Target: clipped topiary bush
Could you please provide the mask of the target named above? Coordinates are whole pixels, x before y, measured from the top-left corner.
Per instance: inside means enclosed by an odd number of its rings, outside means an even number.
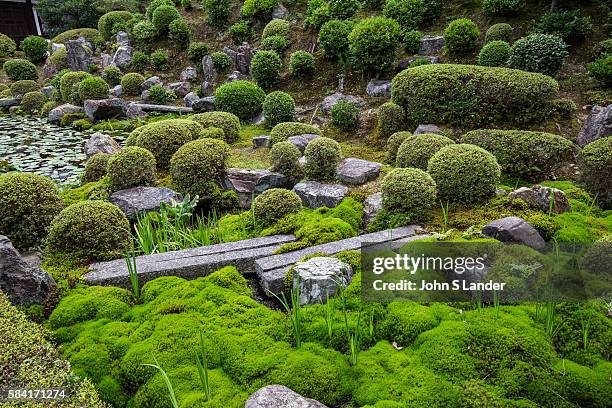
[[[400,29],[399,25],[396,21],[382,17],[374,17],[361,20],[357,23],[349,35],[350,53],[356,66],[364,71],[384,72],[388,70],[392,67],[395,60],[396,51],[400,44]]]
[[[298,162],[298,161],[301,156],[300,150],[294,145],[288,142],[280,142],[271,147],[270,154],[270,159],[273,171],[280,173],[297,180],[301,178],[303,174],[301,167]]]
[[[427,212],[436,202],[436,184],[430,175],[422,170],[414,168],[403,168],[399,169],[395,169],[385,176],[381,185],[383,208],[391,213],[398,212],[409,215],[411,221],[416,221],[421,220],[425,217]]]
[[[220,73],[227,73],[234,64],[233,60],[224,52],[219,51],[211,54],[212,63],[216,71]]]
[[[459,202],[465,204],[473,204],[494,195],[497,185],[500,180],[500,167],[493,155],[478,146],[466,144],[458,144],[444,147],[432,156],[428,164],[428,172],[436,183],[438,192],[438,198],[444,201]]]
[[[174,6],[175,4],[174,0],[152,0],[147,7],[146,12],[146,16],[150,21],[153,17],[154,10],[163,5]]]
[[[0,58],[4,58],[11,57],[14,53],[16,50],[16,45],[14,41],[9,37],[6,35],[2,33],[0,33]]]
[[[575,146],[572,142],[561,136],[548,133],[527,131],[483,129],[466,133],[461,139],[461,143],[476,145],[481,147],[494,155],[504,174],[517,178],[538,181],[549,176],[557,169],[572,160]]]
[[[148,89],[150,102],[154,104],[163,105],[168,103],[176,99],[176,95],[174,91],[168,90],[161,85],[157,84]]]
[[[48,250],[53,253],[71,253],[80,257],[85,257],[92,260],[101,260],[117,258],[123,256],[123,252],[128,249],[130,234],[129,222],[123,212],[116,205],[102,201],[83,201],[71,205],[63,210],[53,221],[50,226],[47,241]]]
[[[324,181],[333,180],[336,175],[336,168],[341,159],[342,155],[341,147],[335,140],[325,137],[318,137],[311,141],[306,147],[305,152],[306,164],[304,168],[305,173],[308,178],[313,180]]]
[[[326,57],[333,59],[346,56],[349,50],[349,36],[353,27],[353,23],[349,21],[331,20],[323,24],[319,33],[318,40],[319,43],[325,52]]]
[[[536,72],[555,77],[562,66],[565,59],[569,54],[567,50],[567,46],[562,39],[554,35],[544,34],[532,34],[516,41],[512,47],[512,54],[507,64],[512,68],[519,69],[530,72]]]
[[[114,25],[120,23],[124,23],[130,20],[134,16],[128,11],[115,10],[117,11],[111,11],[101,16],[98,22],[98,29],[100,34],[104,40],[110,40],[116,33],[113,29]]]
[[[113,87],[121,83],[122,76],[122,72],[118,67],[114,66],[107,66],[103,71],[101,76],[108,85]]]
[[[154,40],[157,34],[155,26],[149,21],[141,21],[132,28],[130,32],[132,39],[134,43],[141,47],[145,48],[149,48],[151,44]]]
[[[40,89],[40,87],[36,81],[30,80],[21,80],[11,83],[9,88],[13,96],[21,96],[28,92],[36,91]]]
[[[506,23],[498,23],[493,25],[486,31],[485,38],[485,44],[494,41],[504,41],[508,43],[511,43],[513,32],[514,31],[511,25]]]
[[[85,183],[98,181],[103,178],[107,175],[107,169],[109,161],[112,155],[105,153],[97,153],[90,157],[87,161],[85,165],[84,171],[82,175],[82,179]]]
[[[395,20],[400,24],[402,31],[406,32],[418,28],[422,22],[424,10],[424,2],[421,0],[386,0],[383,9],[383,13],[385,17]]]
[[[61,33],[51,39],[51,43],[56,44],[65,44],[69,40],[75,40],[81,37],[85,38],[89,42],[93,44],[99,36],[100,34],[98,30],[93,28],[76,28],[74,29],[68,30]]]
[[[78,92],[80,100],[83,101],[90,99],[103,99],[108,98],[109,92],[109,87],[107,83],[102,78],[98,77],[90,77],[85,79],[78,84]]]
[[[204,56],[208,55],[209,51],[208,44],[199,41],[195,41],[190,43],[187,52],[190,60],[197,63],[201,63]]]
[[[600,58],[596,60],[592,63],[588,64],[588,70],[590,75],[594,78],[602,83],[606,86],[610,86],[612,83],[612,53],[608,55]]]
[[[411,168],[417,168],[426,171],[429,159],[442,148],[449,145],[454,144],[453,140],[441,135],[433,134],[420,134],[408,137],[403,141],[397,151],[396,162],[396,167]]]
[[[33,63],[27,60],[21,59],[12,59],[4,62],[3,67],[4,70],[9,79],[13,81],[26,80],[32,80],[36,81],[38,78],[36,67]]]
[[[191,30],[185,19],[179,18],[172,21],[169,25],[169,38],[182,49],[186,49],[190,41],[191,37]]]
[[[313,54],[305,51],[297,51],[292,53],[290,57],[289,68],[289,72],[293,77],[300,78],[304,78],[310,76],[314,71],[315,63],[315,59]]]
[[[229,146],[224,141],[215,139],[204,138],[190,142],[181,147],[172,157],[170,164],[170,174],[172,178],[173,185],[182,193],[189,194],[193,197],[197,195],[201,198],[208,197],[213,197],[217,195],[219,190],[219,185],[222,180],[226,170],[230,152]]]
[[[386,162],[390,164],[396,164],[397,154],[398,150],[402,143],[408,138],[412,136],[411,132],[405,131],[401,131],[393,134],[388,138],[386,145]]]
[[[406,69],[394,77],[392,84],[392,101],[403,107],[406,113],[408,125],[416,126],[423,123],[459,124],[463,127],[476,127],[484,125],[510,123],[522,124],[537,121],[542,122],[550,112],[551,101],[555,98],[559,88],[558,83],[552,78],[542,75],[504,68],[493,68],[468,65],[456,65],[435,64]]]
[[[476,24],[471,19],[461,18],[451,22],[445,30],[444,35],[446,49],[452,54],[459,54],[470,53],[476,48],[480,32]]]
[[[243,20],[234,24],[230,27],[230,33],[234,43],[237,45],[239,45],[250,40],[252,36],[251,28],[248,21]]]
[[[289,40],[285,37],[278,35],[267,37],[261,41],[259,49],[262,50],[275,51],[279,56],[283,54],[284,50],[289,46]]]
[[[228,143],[232,143],[238,139],[241,127],[239,118],[234,114],[227,112],[206,112],[191,116],[190,120],[200,123],[205,128],[213,127],[222,129],[224,133],[223,139]]]
[[[403,35],[404,43],[404,47],[409,53],[416,54],[419,52],[421,45],[421,41],[423,37],[422,31],[415,30],[411,30],[407,32]]]
[[[280,91],[276,91],[266,95],[263,105],[263,110],[266,123],[271,127],[283,122],[289,122],[294,120],[295,108],[295,103],[292,97],[288,93]]]
[[[20,104],[22,110],[29,113],[36,112],[40,110],[47,100],[46,96],[42,92],[38,91],[32,91],[24,94]]]
[[[0,176],[0,234],[8,236],[14,246],[20,249],[25,249],[40,245],[46,236],[52,220],[62,209],[64,205],[57,188],[51,179],[31,173],[8,173]]]
[[[612,208],[612,136],[602,138],[588,144],[579,154],[579,161],[582,174],[582,178],[592,193],[597,194],[597,198],[604,208]]]
[[[240,12],[242,17],[247,19],[252,18],[257,18],[264,19],[268,18],[272,13],[273,9],[279,4],[279,0],[245,0],[241,8]]]
[[[483,0],[482,5],[483,11],[487,14],[492,16],[497,15],[517,15],[525,5],[525,0]]]
[[[492,67],[501,67],[506,65],[512,53],[512,48],[506,41],[493,41],[486,44],[481,50],[478,56],[477,61],[478,65]]]
[[[332,124],[337,127],[343,130],[352,130],[358,126],[360,110],[358,105],[353,102],[342,100],[339,101],[332,107],[331,112]]]
[[[154,155],[149,151],[140,147],[125,147],[108,159],[107,174],[110,180],[112,190],[117,191],[139,186],[145,186],[154,185],[156,178],[156,161]]]
[[[170,24],[175,20],[180,19],[181,16],[176,7],[169,5],[162,5],[154,9],[151,20],[157,31],[162,34],[168,33]]]
[[[264,225],[271,225],[282,218],[300,211],[302,207],[302,202],[298,195],[293,191],[279,188],[273,188],[265,191],[260,195],[255,198],[253,208],[255,218]]]
[[[87,78],[91,78],[91,74],[81,71],[71,71],[66,73],[61,77],[60,82],[60,92],[63,102],[69,102],[75,104],[81,104],[82,100],[80,99],[79,90],[79,83]]]
[[[251,62],[250,71],[253,78],[259,86],[266,88],[278,83],[280,79],[280,73],[282,66],[282,61],[278,54],[274,51],[264,50],[256,53]]]
[[[290,24],[287,20],[281,19],[273,19],[266,25],[263,31],[262,36],[262,40],[269,37],[278,35],[284,37],[288,37],[290,30]]]
[[[392,102],[387,102],[380,106],[377,113],[379,136],[384,139],[388,139],[391,135],[404,129],[405,119],[405,113],[402,107]]]
[[[201,134],[201,138],[209,138],[216,139],[225,140],[225,133],[223,129],[216,127],[210,127],[202,130]]]
[[[142,90],[142,86],[145,80],[144,76],[138,73],[129,73],[124,75],[121,79],[121,85],[125,94],[127,95],[134,96],[140,95]]]
[[[162,71],[168,70],[170,68],[169,59],[167,52],[163,50],[157,50],[151,54],[149,59],[152,67],[157,70]]]
[[[559,11],[555,10],[544,14],[534,29],[535,32],[554,35],[558,36],[566,42],[578,42],[590,35],[593,30],[593,24],[591,18],[585,15],[579,10],[567,10]]]
[[[44,38],[34,35],[30,35],[23,40],[20,44],[20,48],[25,54],[28,59],[34,63],[38,63],[42,62],[46,59],[47,55],[48,43]]]
[[[238,80],[223,85],[218,88],[215,93],[215,106],[217,110],[228,112],[232,113],[242,120],[247,120],[253,118],[262,111],[262,107],[265,96],[265,92],[258,86],[250,81],[242,80]]]
[[[215,27],[221,27],[226,24],[231,12],[230,7],[230,0],[204,0],[203,3],[204,9],[207,14],[207,20],[209,24]]]
[[[297,122],[285,122],[277,125],[273,128],[270,134],[270,144],[273,145],[279,142],[287,141],[288,137],[306,134],[315,134],[320,135],[321,131],[317,128],[311,125],[301,123]]]

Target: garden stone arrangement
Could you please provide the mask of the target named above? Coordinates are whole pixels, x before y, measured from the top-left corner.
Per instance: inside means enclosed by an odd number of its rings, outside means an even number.
[[[155,0],[137,1],[41,0],[35,5],[48,37],[31,35],[17,41],[0,25],[0,390],[67,389],[58,406],[102,408],[350,408],[610,407],[612,371],[612,119],[612,5],[609,1],[435,0]],[[474,252],[488,247],[484,270],[465,279],[470,285],[485,277],[508,283],[509,289],[472,291],[457,299],[446,293],[403,300],[404,293],[381,290],[385,301],[373,301],[371,280],[392,280],[404,269],[372,274],[372,252],[383,247],[385,257],[421,254],[425,246],[455,260],[457,245]],[[580,301],[528,295],[534,285],[552,280],[578,294],[597,293]],[[48,401],[8,401],[9,406],[50,407]],[[436,272],[421,265],[409,275],[437,278]]]

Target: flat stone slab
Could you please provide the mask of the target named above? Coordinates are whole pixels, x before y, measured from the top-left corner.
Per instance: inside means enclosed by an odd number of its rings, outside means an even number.
[[[5,99],[0,99],[0,107],[7,107],[16,106],[20,105],[21,101],[21,99],[19,98],[3,98]]]
[[[138,215],[146,214],[147,212],[159,210],[162,202],[169,204],[173,201],[181,202],[182,196],[169,188],[163,187],[146,187],[140,186],[132,188],[118,191],[110,195],[109,201],[119,207],[124,213],[128,219],[135,220]]]
[[[271,236],[220,244],[206,246],[190,249],[135,257],[140,285],[146,282],[162,276],[177,276],[188,279],[193,279],[206,276],[226,266],[235,266],[243,274],[251,274],[255,272],[254,261],[260,258],[269,256],[285,244],[296,240],[293,235],[277,235]],[[90,271],[83,276],[86,283],[94,285],[130,287],[130,280],[125,259],[118,259],[113,261],[90,264]]]
[[[389,242],[401,244],[416,239],[427,237],[429,235],[416,235],[421,228],[420,226],[412,225],[358,236],[338,241],[315,246],[292,252],[264,257],[255,261],[255,268],[260,284],[266,293],[278,294],[282,291],[283,280],[288,270],[296,263],[300,261],[307,256],[316,253],[323,253],[328,255],[332,255],[349,250],[360,250],[363,244],[377,244]]]
[[[178,113],[192,113],[194,112],[192,108],[176,106],[168,105],[160,105],[139,103],[135,103],[131,104],[139,108],[145,112],[155,112]]]
[[[324,184],[314,181],[305,181],[299,183],[294,186],[293,190],[301,199],[304,205],[309,208],[314,209],[325,206],[325,207],[332,208],[336,206],[344,199],[348,192],[348,187],[338,184]]]
[[[327,406],[315,400],[309,399],[302,396],[282,385],[269,385],[258,390],[249,397],[245,404],[245,408],[327,408]]]
[[[241,208],[247,209],[251,208],[251,203],[252,199],[267,190],[273,188],[291,188],[293,183],[288,177],[282,174],[263,169],[252,169],[231,168],[227,172],[224,182],[226,188],[234,190],[238,196]]]
[[[369,181],[376,179],[379,175],[382,167],[382,163],[372,162],[356,158],[346,158],[338,165],[337,170],[338,176],[343,183],[358,185],[364,184]]]

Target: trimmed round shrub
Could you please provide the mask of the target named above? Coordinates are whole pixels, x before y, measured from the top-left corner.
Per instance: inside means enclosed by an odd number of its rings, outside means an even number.
[[[551,101],[556,98],[559,88],[558,83],[552,78],[542,75],[504,68],[490,67],[482,67],[471,65],[431,64],[407,69],[396,75],[392,82],[392,101],[402,107],[406,113],[407,123],[410,127],[425,123],[454,124],[464,127],[477,127],[485,125],[511,123],[522,124],[536,121],[540,122],[550,114]]]
[[[261,41],[260,46],[260,50],[274,51],[279,55],[283,55],[284,50],[289,46],[289,40],[285,37],[278,35],[274,35],[276,36],[271,36],[266,38]]]
[[[157,70],[162,71],[168,70],[170,68],[169,59],[167,52],[163,50],[157,50],[151,54],[149,59],[152,67]]]
[[[319,33],[318,40],[319,43],[325,52],[326,58],[335,59],[344,56],[349,52],[349,36],[353,27],[353,23],[349,21],[331,20],[323,24]]]
[[[534,29],[534,32],[555,35],[567,42],[578,42],[583,40],[591,34],[593,30],[593,24],[591,18],[585,15],[579,10],[575,10],[569,11],[565,10],[563,11],[554,11],[544,14]]]
[[[504,174],[517,178],[538,181],[549,176],[557,169],[572,160],[575,146],[572,142],[561,136],[549,133],[513,130],[482,129],[466,133],[461,139],[461,143],[476,145],[481,147],[494,155]]]
[[[403,39],[404,37],[404,47],[409,53],[416,54],[419,52],[421,45],[421,41],[423,37],[422,32],[416,30],[412,30],[405,33]]]
[[[173,119],[156,122],[154,122],[137,129],[136,136],[132,142],[134,146],[138,146],[148,150],[155,156],[156,164],[159,169],[165,169],[167,168],[174,153],[183,145],[200,137],[203,128],[201,124],[191,120],[183,119]]]
[[[260,195],[255,198],[253,208],[255,218],[264,225],[268,226],[273,224],[284,217],[297,213],[301,210],[302,206],[301,200],[297,194],[290,190],[279,188],[273,188],[265,191]]]
[[[207,14],[207,22],[214,27],[221,27],[225,25],[231,13],[230,6],[230,0],[204,0],[203,3],[204,9]]]
[[[452,21],[444,31],[445,46],[451,54],[459,54],[470,53],[476,48],[480,32],[476,24],[472,20],[463,18]]]
[[[48,45],[47,41],[43,38],[35,35],[30,35],[23,40],[20,44],[20,49],[25,53],[27,58],[34,63],[39,63],[45,60],[47,56]]]
[[[612,54],[607,55],[598,59],[592,63],[588,64],[588,70],[590,75],[594,78],[602,83],[607,86],[612,85]]]
[[[94,182],[98,181],[103,178],[107,175],[107,169],[109,161],[112,155],[105,153],[97,153],[87,160],[82,177],[83,182]],[[130,147],[129,149],[134,149]]]
[[[131,96],[135,96],[140,95],[142,90],[142,86],[145,80],[144,76],[138,73],[129,73],[124,75],[121,79],[121,85],[125,94]]]
[[[9,90],[10,88],[12,95],[17,96],[23,95],[26,93],[34,91],[39,91],[40,87],[36,81],[30,80],[20,80],[10,84]]]
[[[153,18],[153,14],[155,10],[159,7],[163,5],[171,6],[175,6],[175,4],[174,0],[152,0],[148,6],[145,13],[146,13],[146,17],[150,20]]]
[[[352,130],[358,126],[359,119],[360,109],[358,105],[350,101],[340,100],[332,107],[331,112],[332,124],[337,127],[343,130]]]
[[[209,52],[209,48],[207,44],[203,42],[196,41],[190,43],[187,51],[189,57],[192,61],[200,64],[204,56],[208,55]]]
[[[147,67],[149,63],[149,59],[150,60],[148,55],[141,51],[134,51],[132,55],[132,61],[130,65],[131,69],[139,72],[143,72]]]
[[[162,85],[157,84],[152,86],[148,91],[150,101],[154,104],[163,105],[168,103],[176,99],[176,95],[173,91],[165,89]]]
[[[383,13],[385,17],[392,19],[398,22],[403,31],[407,31],[415,29],[421,24],[424,8],[423,0],[386,0],[383,10]]]
[[[297,78],[302,78],[310,76],[314,71],[315,63],[315,59],[313,54],[305,51],[297,51],[291,54],[289,64],[289,73],[293,76]]]
[[[47,100],[46,96],[42,92],[38,91],[32,91],[24,94],[22,99],[20,105],[23,111],[30,113],[40,110]]]
[[[67,52],[66,48],[61,48],[54,52],[48,57],[47,62],[53,66],[58,69],[68,69]]]
[[[215,127],[210,127],[202,130],[200,138],[209,138],[216,139],[225,140],[225,133],[223,129]]]
[[[287,141],[288,137],[295,136],[306,134],[315,134],[320,135],[321,131],[317,128],[311,125],[301,123],[297,122],[285,122],[277,125],[271,130],[270,137],[270,144],[273,145],[277,143]]]
[[[245,0],[241,8],[240,12],[242,17],[247,18],[258,18],[263,19],[270,16],[273,10],[278,4],[280,0]]]
[[[506,65],[512,53],[512,48],[506,41],[493,41],[486,44],[481,50],[478,56],[477,61],[478,65],[493,67],[500,67]]]
[[[109,177],[112,191],[117,191],[139,186],[145,186],[154,185],[156,178],[156,160],[153,154],[145,148],[131,146],[133,147],[126,147],[115,154],[108,160],[107,175]]]
[[[266,95],[263,105],[263,111],[266,122],[269,126],[274,126],[280,123],[293,121],[295,112],[295,103],[292,97],[288,93],[280,91],[276,91]]]
[[[514,30],[510,24],[504,23],[498,23],[493,25],[486,31],[485,38],[485,44],[493,41],[504,41],[508,43],[511,43]]]
[[[387,102],[380,106],[377,111],[378,123],[379,137],[386,139],[390,137],[391,135],[404,129],[405,119],[405,113],[402,107],[392,102]]]
[[[562,66],[565,59],[569,54],[567,50],[567,46],[562,39],[554,35],[544,34],[532,34],[516,41],[512,47],[512,54],[508,62],[509,67],[531,72],[536,72],[555,77]]]
[[[258,86],[250,81],[242,80],[238,80],[223,85],[218,88],[215,93],[215,106],[217,110],[228,112],[232,113],[242,120],[248,120],[256,116],[262,111],[262,107],[265,96],[265,92]]]
[[[227,165],[230,153],[230,148],[223,140],[205,138],[190,142],[181,147],[172,157],[170,164],[170,172],[174,186],[181,192],[189,195],[193,197],[197,195],[201,198],[215,196],[218,191],[220,182],[223,178]]]
[[[349,47],[350,53],[357,67],[364,71],[384,72],[390,69],[394,65],[396,51],[400,44],[400,28],[397,22],[391,19],[380,17],[374,17],[361,20],[354,27],[349,36]]]
[[[51,43],[56,44],[64,44],[70,40],[75,40],[81,37],[85,38],[89,43],[95,43],[100,34],[98,30],[93,28],[77,28],[68,30],[61,33],[51,39]]]
[[[130,225],[124,213],[116,206],[108,202],[95,201],[84,201],[73,204],[63,210],[51,223],[47,240],[48,250],[52,253],[71,253],[94,260],[104,260],[122,256],[124,251],[128,249],[130,238]]]
[[[90,99],[103,99],[108,98],[109,92],[109,87],[107,83],[102,78],[98,77],[90,77],[85,79],[78,84],[78,91],[80,100],[84,101]]]
[[[113,87],[119,85],[121,81],[123,75],[121,71],[118,67],[114,66],[108,66],[103,71],[101,76],[108,85]]]
[[[444,201],[459,202],[465,204],[476,203],[495,194],[496,187],[500,180],[500,167],[493,155],[478,146],[466,144],[454,144],[442,148],[430,158],[428,166],[428,172],[437,184],[438,198]]]
[[[250,71],[253,78],[259,86],[266,88],[276,84],[280,81],[280,73],[282,66],[282,61],[278,54],[274,51],[265,50],[263,51],[258,51],[253,58],[251,62]]]
[[[212,60],[213,65],[216,71],[220,73],[226,73],[230,70],[234,63],[232,59],[224,52],[219,51],[213,53],[210,55]]]
[[[525,0],[483,0],[482,4],[482,8],[485,14],[492,15],[515,15],[519,13],[521,9],[525,6]]]
[[[13,81],[24,80],[32,80],[36,81],[38,78],[36,67],[33,63],[27,60],[21,59],[12,59],[5,62],[4,61],[3,68],[9,79]]]
[[[355,15],[359,10],[361,6],[359,0],[327,0],[329,12],[330,17],[335,19],[344,20],[348,19]]]
[[[387,163],[395,165],[397,158],[397,153],[402,143],[408,138],[413,136],[410,132],[406,131],[401,131],[392,134],[388,139],[386,145],[386,159]]]
[[[273,36],[277,36],[288,37],[290,30],[290,24],[287,20],[281,19],[273,19],[266,25],[263,31],[262,35],[262,39],[264,39]]]
[[[81,71],[71,71],[66,73],[61,77],[60,82],[60,92],[63,102],[69,102],[75,104],[80,104],[81,102],[79,92],[79,83],[87,78],[91,78],[91,74]]]
[[[6,35],[2,33],[0,33],[0,58],[4,58],[12,56],[16,50],[16,45],[14,41],[9,37]]]
[[[242,44],[243,42],[247,42],[251,39],[252,35],[251,29],[248,21],[244,20],[234,24],[230,28],[230,33],[234,43],[238,45]]]
[[[381,186],[383,208],[392,213],[402,213],[409,216],[411,221],[418,221],[424,219],[428,210],[434,206],[436,202],[436,184],[430,175],[422,170],[414,168],[401,168],[393,170],[384,177]]]
[[[172,21],[169,25],[169,37],[174,43],[178,44],[181,49],[185,49],[188,45],[190,41],[191,35],[191,30],[185,19],[181,18]]]
[[[41,244],[47,234],[48,229],[53,219],[64,208],[64,203],[60,196],[57,188],[51,179],[31,173],[8,173],[0,176],[0,234],[9,237],[16,248],[27,249]]]
[[[308,178],[313,180],[324,181],[334,180],[336,173],[336,168],[341,159],[341,147],[335,140],[325,137],[319,137],[312,140],[307,146],[305,150],[306,165],[304,167],[305,173]]]
[[[612,136],[602,138],[590,143],[580,152],[579,157],[580,168],[582,173],[581,177],[588,187],[590,192],[597,195],[597,198],[604,208],[608,209],[612,208]]]
[[[288,142],[280,142],[271,147],[270,154],[270,159],[273,171],[286,175],[295,179],[299,179],[302,177],[303,173],[298,161],[301,156],[300,150],[294,145]]]
[[[161,5],[155,9],[151,20],[156,29],[159,33],[167,33],[170,25],[173,21],[182,18],[176,7],[168,5]]]
[[[197,122],[205,128],[212,127],[222,129],[224,134],[223,139],[228,143],[232,143],[238,139],[241,127],[239,118],[234,114],[227,112],[206,112],[191,116],[190,120]]]
[[[149,21],[141,21],[132,28],[130,32],[132,39],[136,45],[148,48],[155,38],[157,33],[155,26]]]
[[[98,29],[100,34],[104,40],[110,40],[116,33],[112,28],[117,24],[124,23],[133,18],[133,14],[128,11],[116,10],[118,11],[111,11],[101,16],[98,22]]]
[[[420,134],[408,137],[403,141],[397,151],[396,162],[396,167],[411,168],[417,168],[423,170],[427,170],[428,160],[443,147],[454,144],[453,140],[444,136],[433,134]]]

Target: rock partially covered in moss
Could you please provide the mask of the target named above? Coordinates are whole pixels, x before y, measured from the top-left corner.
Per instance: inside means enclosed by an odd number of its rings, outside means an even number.
[[[321,134],[320,130],[314,126],[297,122],[286,122],[275,125],[270,134],[270,144],[273,145],[276,143],[286,141],[289,137],[307,134]]]

